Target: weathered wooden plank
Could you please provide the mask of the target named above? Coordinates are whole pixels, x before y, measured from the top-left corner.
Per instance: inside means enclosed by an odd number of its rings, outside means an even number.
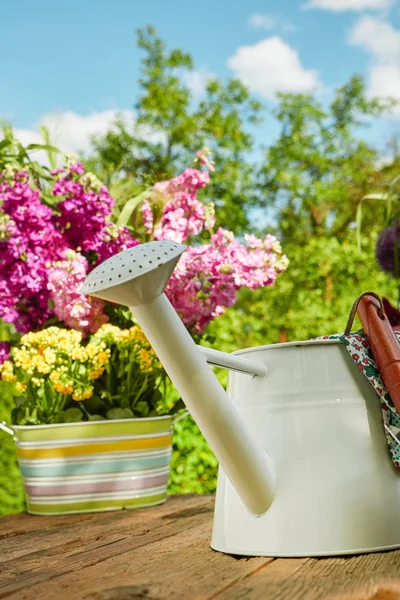
[[[81,568],[101,562],[113,555],[120,556],[141,546],[167,538],[189,527],[211,521],[214,500],[210,497],[192,498],[192,503],[172,502],[157,510],[149,509],[127,511],[116,513],[109,513],[104,518],[102,523],[95,523],[82,532],[76,532],[76,523],[67,536],[65,529],[46,540],[46,547],[38,550],[36,544],[22,555],[3,561],[0,565],[0,598],[4,597],[18,589],[32,586],[65,573],[73,572],[77,567]],[[19,537],[18,542],[23,544],[24,540]],[[59,541],[55,545],[55,538]]]
[[[330,598],[330,600],[400,600],[400,582],[383,582],[372,586],[372,587],[369,591],[341,594]]]
[[[97,522],[113,521],[119,518],[125,518],[125,514],[132,513],[140,515],[148,515],[149,511],[155,516],[168,513],[175,509],[178,510],[183,510],[183,506],[188,509],[199,506],[205,502],[213,502],[214,496],[210,495],[206,495],[186,494],[188,495],[168,496],[166,503],[156,506],[144,509],[138,509],[92,513],[86,513],[66,515],[42,516],[38,516],[21,513],[10,515],[0,517],[0,541],[8,537],[13,537],[21,535],[34,534],[44,531],[59,530],[64,527],[69,527],[75,524],[79,525]]]
[[[88,515],[71,515],[60,517],[40,517],[24,515],[28,527],[24,534],[23,520],[19,519],[19,527],[13,535],[7,534],[0,536],[0,574],[5,566],[1,563],[19,558],[23,561],[23,556],[37,551],[49,549],[65,544],[71,541],[78,545],[101,539],[110,531],[123,537],[130,529],[134,529],[136,535],[145,535],[148,530],[153,530],[158,526],[164,526],[167,522],[191,513],[212,515],[214,501],[213,496],[207,496],[189,495],[191,496],[170,497],[165,504],[147,509],[142,509],[91,514],[91,519],[78,520],[74,517],[84,516]],[[12,522],[12,518],[7,517],[8,522]],[[176,517],[176,511],[181,516]]]
[[[7,597],[11,600],[32,600],[38,598],[44,600],[68,598],[68,600],[88,599],[137,598],[144,597],[148,600],[181,599],[206,599],[214,596],[216,591],[222,591],[266,565],[274,559],[264,558],[237,558],[212,551],[209,546],[212,525],[210,516],[203,515],[203,521],[196,524],[191,516],[187,516],[182,519],[187,525],[181,530],[168,538],[164,538],[126,552],[122,555],[113,552],[109,557],[100,563],[88,565],[83,569],[79,569],[79,561],[74,563],[74,573],[53,573],[50,568],[47,573],[48,581],[32,582],[31,588],[21,589],[16,593],[7,592]]]
[[[289,564],[297,565],[292,560],[284,559],[278,559],[271,566],[256,573],[250,578],[236,585],[225,593],[218,596],[218,600],[264,600],[268,591],[268,600],[285,600],[291,598],[298,600],[324,600],[340,593],[348,593],[366,594],[371,593],[379,582],[400,579],[400,551],[339,558],[309,559],[302,563],[298,562],[298,568],[294,568],[292,572],[287,569]]]
[[[292,559],[240,558],[213,552],[209,547],[212,523],[213,497],[172,497],[167,504],[148,509],[96,514],[46,518],[25,516],[11,517],[2,524],[1,553],[0,597],[12,600],[121,600],[188,600],[337,600],[400,600],[400,551],[331,559]],[[12,525],[14,518],[17,525],[13,531]]]

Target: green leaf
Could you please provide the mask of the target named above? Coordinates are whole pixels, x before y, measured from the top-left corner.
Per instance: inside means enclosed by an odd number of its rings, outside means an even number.
[[[134,417],[134,415],[132,411],[128,408],[114,408],[109,410],[108,410],[106,415],[107,419],[113,420],[114,419],[125,419]]]
[[[118,226],[126,226],[129,221],[130,221],[132,214],[138,205],[150,196],[150,192],[146,190],[137,196],[130,199],[124,206],[118,218],[117,223]]]
[[[59,149],[54,146],[47,144],[29,144],[26,148],[27,151],[34,150],[41,150],[49,152],[49,151],[55,153],[62,153]]]
[[[147,417],[149,414],[149,407],[147,403],[143,401],[139,401],[135,406],[135,412],[141,417]]]
[[[7,147],[7,146],[11,146],[12,144],[11,140],[6,138],[0,141],[0,150],[1,150]]]
[[[62,422],[66,423],[77,422],[82,421],[84,416],[82,411],[77,407],[72,407],[60,413],[60,417],[62,418]]]
[[[46,404],[46,407],[48,412],[52,412],[55,402],[55,393],[53,389],[52,385],[49,380],[45,380],[44,387],[44,392]]]

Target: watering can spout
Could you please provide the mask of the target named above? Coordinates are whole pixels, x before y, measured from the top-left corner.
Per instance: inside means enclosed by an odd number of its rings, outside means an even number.
[[[250,433],[221,385],[209,367],[205,356],[196,345],[169,301],[163,292],[185,246],[168,241],[160,241],[141,245],[127,250],[109,259],[97,267],[87,278],[82,289],[83,293],[129,306],[175,386],[211,447],[225,472],[247,509],[256,516],[266,512],[272,502],[274,494],[274,477],[269,458]]]

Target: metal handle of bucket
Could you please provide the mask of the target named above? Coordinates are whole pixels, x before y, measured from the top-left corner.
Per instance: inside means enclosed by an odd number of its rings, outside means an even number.
[[[7,425],[5,421],[0,421],[0,429],[12,436],[14,440],[16,439],[14,431]]]
[[[185,410],[184,412],[174,419],[174,424],[181,420],[190,414],[188,410]]]

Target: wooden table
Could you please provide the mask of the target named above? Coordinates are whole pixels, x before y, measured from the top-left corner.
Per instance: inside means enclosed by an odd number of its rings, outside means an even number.
[[[239,558],[212,551],[209,546],[211,533],[214,499],[210,496],[171,496],[166,504],[149,509],[78,515],[39,517],[22,514],[0,518],[0,598],[39,600],[139,600],[187,599],[192,600],[287,600],[323,600],[330,598],[400,600],[400,551],[332,559],[306,559]]]

